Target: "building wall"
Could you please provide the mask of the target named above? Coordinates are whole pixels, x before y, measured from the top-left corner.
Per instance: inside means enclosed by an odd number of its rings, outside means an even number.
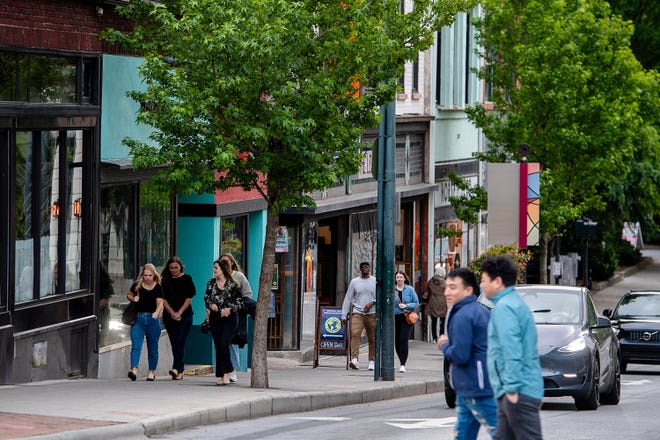
[[[136,124],[135,120],[139,109],[139,104],[125,95],[128,91],[144,90],[145,86],[139,75],[138,68],[143,63],[143,58],[128,56],[111,55],[105,54],[103,58],[102,79],[101,147],[101,160],[130,160],[130,153],[129,148],[122,144],[122,140],[127,137],[146,142],[152,130],[149,126],[142,124]]]
[[[59,1],[45,0],[3,0],[0,6],[0,45],[80,52],[102,52],[102,43],[98,36],[100,30],[108,27],[127,28],[126,21],[117,16],[112,5],[103,5],[103,1],[93,2],[70,0]],[[104,10],[101,16],[97,11],[97,6],[101,6]]]

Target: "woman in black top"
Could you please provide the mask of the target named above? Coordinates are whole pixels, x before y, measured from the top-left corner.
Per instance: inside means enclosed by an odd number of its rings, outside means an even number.
[[[179,257],[173,256],[167,263],[161,274],[164,296],[164,305],[166,313],[164,315],[163,320],[171,345],[173,360],[172,368],[168,371],[173,380],[183,380],[185,344],[192,325],[193,315],[191,304],[192,297],[197,293],[191,276],[183,273],[184,269],[183,263]]]
[[[159,276],[154,265],[149,263],[144,266],[140,275],[127,294],[129,301],[137,302],[138,306],[137,318],[130,331],[132,345],[131,350],[131,368],[127,376],[133,381],[137,380],[138,367],[144,338],[146,334],[148,356],[149,372],[146,381],[154,381],[158,360],[158,347],[161,330],[160,318],[163,310],[163,292]]]
[[[214,343],[216,351],[216,362],[215,375],[219,378],[218,385],[226,385],[230,383],[229,375],[234,369],[231,361],[229,348],[238,324],[238,312],[242,306],[242,300],[241,291],[238,285],[232,277],[232,272],[227,262],[219,259],[214,262],[213,272],[214,276],[207,284],[205,294],[206,313]]]

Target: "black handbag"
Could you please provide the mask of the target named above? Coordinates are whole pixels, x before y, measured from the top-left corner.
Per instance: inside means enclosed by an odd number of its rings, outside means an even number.
[[[200,326],[200,329],[201,333],[205,334],[209,334],[210,332],[210,327],[209,322],[210,321],[206,320],[205,321],[204,320]]]
[[[133,325],[137,319],[138,307],[137,302],[131,301],[124,309],[122,313],[121,320],[123,324],[128,325]]]

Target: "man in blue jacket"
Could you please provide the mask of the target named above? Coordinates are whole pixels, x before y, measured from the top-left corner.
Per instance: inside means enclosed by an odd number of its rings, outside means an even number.
[[[494,439],[522,439],[527,440],[542,439],[540,416],[540,409],[544,392],[544,387],[537,347],[537,336],[535,322],[531,312],[514,288],[517,277],[517,268],[512,259],[506,256],[493,256],[484,260],[481,265],[481,287],[483,292],[494,304],[488,330],[488,373],[498,406],[497,419],[497,430]]]
[[[457,268],[447,275],[445,294],[448,303],[452,306],[447,325],[447,333],[439,338],[438,343],[446,358],[451,364],[450,374],[452,386],[456,392],[457,417],[454,439],[473,440],[477,438],[481,424],[491,436],[495,434],[497,418],[497,407],[487,373],[487,335],[490,311],[477,301],[478,286],[476,277],[472,271],[464,268]]]

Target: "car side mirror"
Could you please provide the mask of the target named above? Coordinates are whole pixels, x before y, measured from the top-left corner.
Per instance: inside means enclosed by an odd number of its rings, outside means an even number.
[[[608,318],[611,318],[613,310],[610,308],[608,308],[603,310],[603,315]]]
[[[611,322],[609,318],[602,316],[598,316],[596,320],[596,324],[593,326],[590,327],[592,328],[606,328],[611,327]]]

